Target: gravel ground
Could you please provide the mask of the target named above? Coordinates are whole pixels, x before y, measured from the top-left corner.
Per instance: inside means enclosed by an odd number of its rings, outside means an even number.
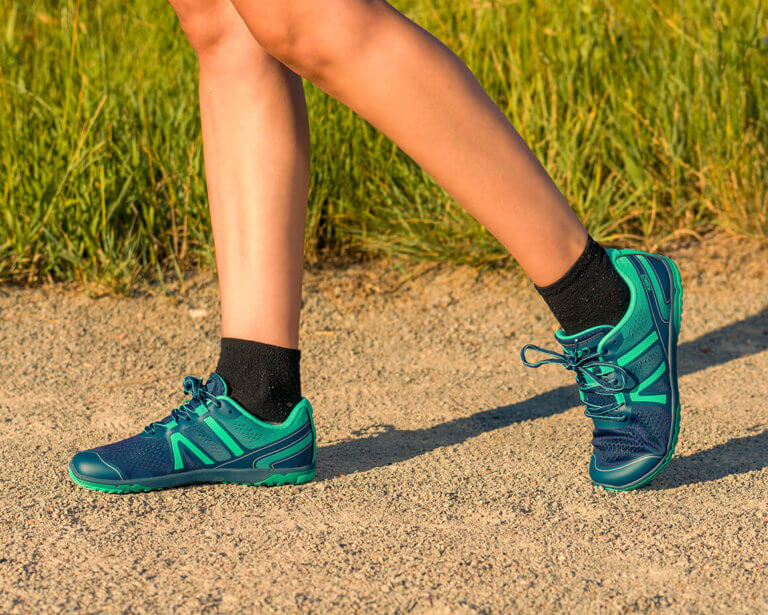
[[[129,298],[93,297],[64,286],[27,289],[0,288],[0,364],[5,374],[0,392],[0,612],[82,611],[149,612],[373,612],[396,613],[596,612],[768,612],[768,404],[768,252],[726,246],[678,254],[687,287],[680,358],[683,422],[677,457],[650,486],[631,493],[611,493],[592,487],[586,475],[591,424],[583,415],[568,373],[557,369],[525,370],[517,359],[524,343],[552,344],[553,323],[537,296],[515,274],[450,268],[364,266],[307,274],[302,340],[304,391],[314,404],[319,435],[319,472],[315,482],[296,487],[199,486],[145,494],[113,495],[85,491],[69,481],[64,468],[73,452],[131,435],[181,401],[181,376],[208,373],[214,364],[219,334],[215,281],[202,274],[167,296],[144,290]]]

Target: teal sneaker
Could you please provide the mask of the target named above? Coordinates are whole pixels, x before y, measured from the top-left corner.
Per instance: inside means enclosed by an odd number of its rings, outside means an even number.
[[[611,490],[631,490],[646,484],[664,469],[674,454],[680,425],[680,404],[678,391],[676,350],[681,323],[683,291],[679,272],[673,261],[663,256],[630,250],[608,250],[609,258],[632,292],[628,312],[615,327],[598,326],[568,337],[560,329],[555,337],[562,346],[563,354],[530,345],[523,347],[521,358],[526,366],[536,368],[549,363],[559,364],[575,373],[586,415],[594,421],[593,450],[588,473],[595,484]],[[550,356],[535,363],[526,359],[527,350],[534,350]]]
[[[282,424],[266,423],[254,417],[227,395],[227,385],[221,377],[213,372],[204,386],[200,379],[190,377],[184,378],[184,392],[191,397],[164,420],[150,424],[142,433],[125,440],[77,453],[69,463],[69,474],[74,483],[90,489],[116,493],[146,491],[199,483],[236,483],[254,485],[276,485],[305,483],[315,477],[316,440],[311,407],[307,399],[302,399]]]

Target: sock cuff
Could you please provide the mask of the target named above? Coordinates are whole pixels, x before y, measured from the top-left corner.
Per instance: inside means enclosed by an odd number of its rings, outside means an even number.
[[[221,356],[237,356],[239,357],[248,356],[249,359],[256,360],[267,358],[274,359],[275,357],[286,358],[292,360],[300,360],[301,350],[290,348],[239,338],[221,337]]]
[[[560,280],[548,286],[536,288],[567,335],[571,335],[598,325],[615,326],[625,314],[630,302],[631,295],[629,287],[616,269],[607,252],[589,236],[587,244],[582,254]]]
[[[580,279],[583,274],[593,263],[607,255],[605,251],[592,237],[588,235],[586,247],[578,259],[562,277],[551,285],[541,287],[535,284],[536,289],[543,298],[551,298],[568,290],[574,283]]]

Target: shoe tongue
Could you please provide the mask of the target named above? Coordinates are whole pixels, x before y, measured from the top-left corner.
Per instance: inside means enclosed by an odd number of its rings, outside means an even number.
[[[227,396],[227,385],[223,378],[214,372],[210,374],[205,385],[206,390],[211,394],[215,396]]]
[[[558,330],[555,335],[556,339],[563,347],[567,351],[572,350],[577,346],[582,350],[591,350],[596,348],[605,336],[614,329],[610,326],[604,325],[594,327],[570,336],[567,336],[562,330]]]

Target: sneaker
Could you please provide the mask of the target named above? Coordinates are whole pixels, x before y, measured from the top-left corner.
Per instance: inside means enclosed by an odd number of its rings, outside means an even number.
[[[630,250],[607,250],[611,260],[632,291],[628,311],[616,326],[597,326],[569,337],[561,330],[554,335],[564,350],[563,354],[530,345],[523,347],[521,358],[526,366],[536,368],[549,363],[559,364],[575,372],[581,400],[586,406],[586,416],[594,421],[593,452],[589,468],[590,477],[595,484],[611,490],[631,490],[646,484],[662,471],[673,456],[680,425],[680,407],[678,391],[676,353],[681,321],[683,293],[679,271],[673,261],[666,257]],[[537,362],[528,362],[526,354],[530,349],[550,356]]]
[[[184,378],[184,392],[191,397],[162,421],[149,424],[142,433],[125,440],[77,453],[69,464],[69,475],[75,483],[89,489],[117,493],[145,491],[198,483],[233,483],[255,485],[276,485],[304,483],[314,479],[316,446],[312,410],[308,400],[302,399],[282,424],[267,423],[256,418],[227,395],[227,385],[221,377],[213,372],[205,384],[199,378],[189,377]]]

